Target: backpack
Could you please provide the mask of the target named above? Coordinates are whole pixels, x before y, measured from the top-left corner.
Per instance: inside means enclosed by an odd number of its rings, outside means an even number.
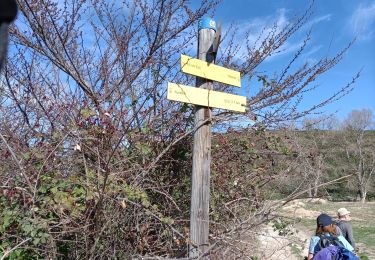
[[[319,251],[314,255],[313,260],[335,260],[336,256],[338,252],[338,247],[336,246],[329,246],[325,248],[324,248]]]
[[[345,248],[343,244],[338,238],[337,236],[331,236],[321,235],[319,236],[320,240],[317,246],[319,247],[319,251],[314,255],[313,260],[359,260],[359,258],[353,253]]]
[[[343,247],[338,247],[338,251],[335,260],[359,260],[360,258],[354,254],[354,253]]]

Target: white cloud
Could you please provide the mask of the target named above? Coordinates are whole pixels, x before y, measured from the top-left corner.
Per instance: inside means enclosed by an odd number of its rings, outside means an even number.
[[[373,38],[375,34],[375,1],[373,1],[370,5],[366,6],[362,4],[355,10],[349,21],[350,25],[349,25],[353,34],[358,37],[359,40],[365,40]]]
[[[261,34],[263,29],[263,38],[271,31],[274,24],[276,24],[279,30],[288,24],[288,20],[285,14],[287,10],[283,9],[278,9],[275,15],[263,17],[259,17],[244,21],[238,24],[238,29],[236,32],[240,39],[244,39],[246,32],[250,32],[247,38],[250,44],[254,45]],[[258,40],[258,46],[260,43],[263,39],[262,38]]]
[[[323,48],[323,45],[316,45],[318,46],[314,46],[308,49],[310,50],[306,52],[302,55],[305,57],[309,57],[316,53]]]
[[[323,15],[315,18],[306,24],[309,25],[310,25],[310,26],[320,22],[329,21],[331,20],[332,15],[330,14],[325,14],[327,15]]]
[[[262,17],[257,17],[250,19],[238,22],[235,30],[236,34],[236,42],[240,44],[241,48],[237,53],[238,58],[242,57],[246,51],[246,46],[247,42],[251,46],[260,47],[262,42],[271,31],[273,26],[276,24],[277,28],[277,34],[283,27],[287,25],[289,21],[286,16],[286,9],[278,9],[275,15],[264,16]],[[224,27],[224,31],[229,28]]]
[[[246,39],[251,46],[259,47],[272,28],[276,23],[277,29],[276,33],[280,32],[281,29],[286,26],[291,22],[293,22],[288,19],[287,14],[288,10],[284,8],[277,10],[275,14],[263,17],[258,17],[240,22],[236,31],[237,42],[241,43],[241,45],[246,47]],[[300,48],[302,44],[302,40],[301,39],[296,42],[289,40],[281,47],[280,51],[275,53],[266,59],[267,62],[271,61],[275,59],[284,55],[292,53],[296,51]],[[302,27],[302,31],[307,31],[315,24],[322,22],[330,21],[332,14],[326,14],[315,18],[309,21]],[[319,50],[322,46],[319,46],[303,56],[308,57]],[[245,47],[243,47],[237,54],[238,58],[243,55],[245,51]],[[246,32],[251,32],[247,36]],[[261,38],[258,37],[262,34]]]

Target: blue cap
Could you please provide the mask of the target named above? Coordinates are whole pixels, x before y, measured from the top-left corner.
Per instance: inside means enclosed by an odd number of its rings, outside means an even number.
[[[328,226],[333,223],[334,223],[331,217],[326,214],[322,214],[318,216],[317,220],[317,224],[318,226],[321,225],[324,227]]]
[[[199,30],[202,29],[212,29],[216,31],[216,23],[212,18],[208,17],[203,17],[199,22],[198,26]]]

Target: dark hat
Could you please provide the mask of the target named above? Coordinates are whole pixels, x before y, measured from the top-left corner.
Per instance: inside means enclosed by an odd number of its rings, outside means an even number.
[[[334,223],[331,217],[326,214],[322,214],[318,216],[317,220],[317,224],[318,226],[321,225],[324,227],[328,226],[333,223]]]
[[[12,22],[15,18],[17,14],[17,5],[15,0],[0,0],[0,24],[4,22],[8,23]]]

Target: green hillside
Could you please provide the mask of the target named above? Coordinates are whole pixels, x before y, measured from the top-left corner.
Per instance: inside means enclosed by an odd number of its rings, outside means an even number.
[[[282,198],[294,192],[301,192],[305,189],[312,189],[301,195],[305,197],[325,197],[335,200],[356,200],[359,189],[359,184],[368,178],[366,199],[374,199],[375,185],[374,178],[371,172],[374,168],[375,131],[365,131],[362,136],[358,137],[358,133],[346,131],[327,131],[323,130],[301,131],[260,131],[250,130],[248,131],[238,132],[216,135],[213,148],[213,158],[222,161],[228,161],[219,169],[215,168],[215,159],[213,164],[214,170],[222,173],[219,178],[233,181],[240,176],[246,179],[255,178],[253,182],[254,189],[262,187],[262,195],[271,194],[275,198]],[[358,148],[358,138],[361,138],[361,144]],[[362,176],[357,172],[363,171]],[[328,185],[323,184],[334,181]],[[337,181],[334,180],[347,176]],[[324,185],[315,189],[319,185]]]

